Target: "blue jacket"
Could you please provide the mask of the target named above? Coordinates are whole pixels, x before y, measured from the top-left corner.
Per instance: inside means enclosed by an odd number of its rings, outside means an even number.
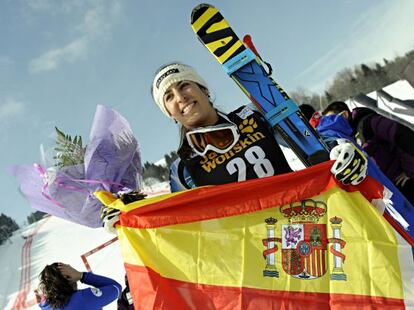
[[[89,310],[98,310],[115,300],[120,296],[122,289],[121,285],[119,283],[112,279],[88,272],[83,274],[81,282],[93,286],[89,288],[78,290],[72,295],[68,303],[63,308],[53,308],[48,304],[47,300],[39,305],[41,309],[54,310],[58,309],[61,310],[78,310],[82,309]]]
[[[393,203],[393,208],[402,216],[403,220],[400,219],[398,215],[396,217],[391,210],[387,210],[394,219],[410,236],[414,241],[414,208],[395,186],[385,175],[375,163],[372,159],[368,157],[368,175],[376,179],[386,187],[393,193],[391,199]],[[322,117],[316,129],[328,145],[335,141],[338,138],[344,138],[351,141],[356,145],[357,145],[352,136],[353,131],[348,121],[342,115],[329,115]]]

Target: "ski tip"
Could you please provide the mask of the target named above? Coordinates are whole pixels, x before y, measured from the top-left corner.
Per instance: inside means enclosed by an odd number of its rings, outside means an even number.
[[[192,24],[209,8],[213,8],[215,7],[211,5],[206,3],[203,3],[198,5],[192,10],[191,17],[191,24]]]

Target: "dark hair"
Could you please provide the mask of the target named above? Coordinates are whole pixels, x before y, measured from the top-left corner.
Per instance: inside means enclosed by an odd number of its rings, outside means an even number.
[[[299,107],[300,110],[308,121],[312,118],[312,115],[316,112],[313,106],[312,106],[308,104],[301,104]]]
[[[179,125],[179,133],[180,137],[179,138],[180,144],[179,148],[184,145],[184,152],[183,156],[189,155],[191,152],[191,150],[189,146],[187,147],[185,142],[185,136],[187,131],[188,131],[185,127],[180,124]],[[163,65],[157,69],[154,75],[154,77],[162,70],[168,66],[177,64],[184,65],[190,67],[192,67],[177,61],[174,61]],[[209,93],[211,91],[204,86],[197,83],[195,83],[200,89],[208,92],[208,95],[209,101],[212,107],[217,111],[220,111],[214,107],[213,103],[214,99],[212,100]],[[153,96],[153,84],[151,84],[151,96]]]
[[[351,116],[351,112],[349,108],[346,104],[345,102],[340,101],[336,101],[331,103],[323,110],[322,115],[326,115],[327,113],[332,112],[335,114],[338,114],[344,111],[347,111]]]
[[[76,290],[73,284],[67,279],[63,276],[58,267],[59,263],[54,263],[50,265],[47,265],[42,271],[39,276],[40,283],[39,288],[46,297],[47,301],[52,308],[60,308],[64,306],[69,300],[72,295]]]

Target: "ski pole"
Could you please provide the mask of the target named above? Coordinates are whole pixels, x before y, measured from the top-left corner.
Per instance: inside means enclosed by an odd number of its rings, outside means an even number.
[[[272,67],[268,62],[264,61],[258,52],[252,40],[251,35],[247,34],[243,37],[243,42],[245,46],[252,50],[257,57],[264,63],[265,63],[268,69],[267,75],[269,76],[271,75],[273,71]]]

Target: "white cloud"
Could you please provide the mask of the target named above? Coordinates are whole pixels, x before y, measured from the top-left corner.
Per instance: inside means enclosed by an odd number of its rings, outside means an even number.
[[[352,67],[357,64],[364,63],[382,62],[382,58],[392,59],[398,54],[402,55],[407,51],[414,48],[414,32],[408,29],[414,29],[414,18],[412,18],[412,12],[414,12],[414,1],[408,0],[402,0],[398,1],[386,1],[362,15],[359,19],[350,25],[350,35],[342,40],[334,47],[294,78],[300,81],[307,81],[311,80],[315,82],[310,88],[315,91],[319,91],[323,90],[329,80],[333,78],[333,75],[345,67]]]
[[[83,58],[87,55],[88,49],[88,41],[87,37],[77,38],[76,40],[61,48],[51,50],[43,54],[39,57],[31,61],[29,65],[29,72],[34,73],[53,70],[63,63],[72,63]]]
[[[36,73],[54,70],[65,63],[72,63],[84,59],[88,54],[90,49],[94,46],[93,42],[108,36],[113,28],[120,19],[122,12],[121,2],[115,1],[108,2],[104,1],[91,1],[91,5],[87,4],[88,8],[85,14],[85,10],[74,10],[74,6],[79,7],[79,2],[74,2],[73,6],[58,13],[71,16],[69,24],[62,26],[69,31],[75,30],[77,36],[71,42],[61,47],[54,48],[31,60],[29,64],[29,72]],[[51,2],[42,3],[41,1],[31,0],[32,7],[37,10],[48,10],[53,11],[56,15],[56,10]],[[83,12],[79,18],[79,11]]]
[[[5,102],[0,102],[0,121],[3,122],[9,119],[19,115],[23,114],[25,110],[25,107],[23,103],[14,99],[9,98],[5,100],[3,101]]]

